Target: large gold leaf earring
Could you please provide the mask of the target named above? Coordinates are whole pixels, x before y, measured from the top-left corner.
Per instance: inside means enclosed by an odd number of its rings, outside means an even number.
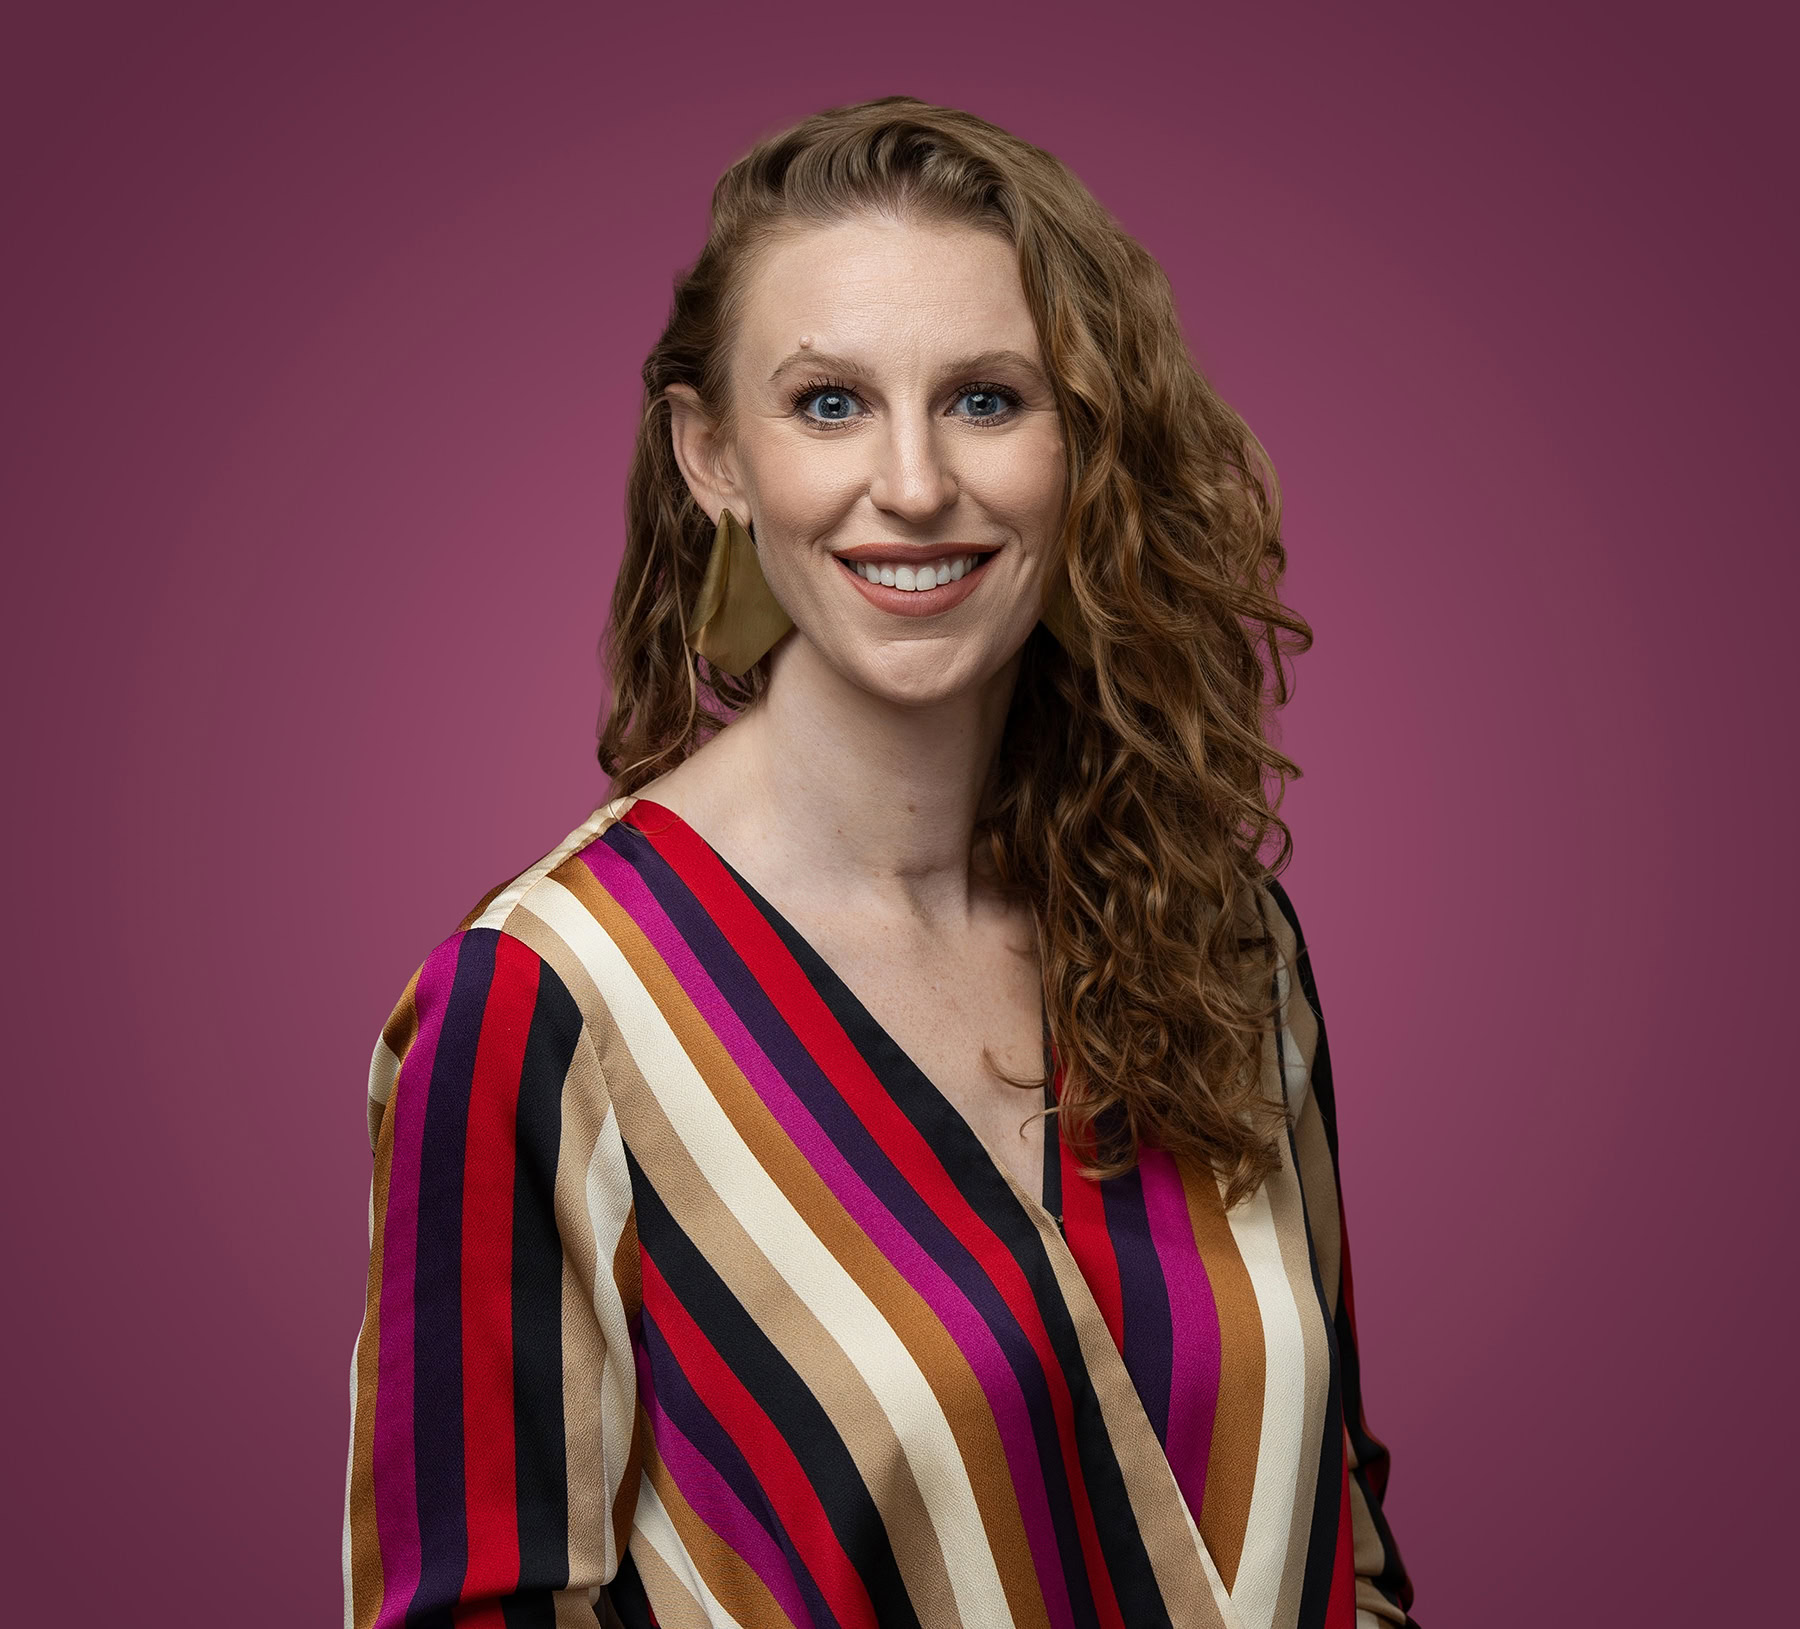
[[[768,586],[753,539],[730,508],[721,511],[697,601],[687,627],[687,643],[718,668],[739,679],[794,626]]]

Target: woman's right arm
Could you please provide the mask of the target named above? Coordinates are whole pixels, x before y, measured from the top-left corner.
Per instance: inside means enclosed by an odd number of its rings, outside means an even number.
[[[346,1623],[372,1629],[455,1609],[457,1623],[594,1623],[594,1604],[617,1571],[636,1498],[635,1385],[626,1300],[614,1275],[615,1261],[636,1265],[629,1176],[588,1024],[570,990],[547,961],[517,937],[492,928],[466,927],[439,945],[411,981],[377,1043],[369,1088],[373,1155],[368,1292],[352,1370],[353,1420],[344,1539]]]

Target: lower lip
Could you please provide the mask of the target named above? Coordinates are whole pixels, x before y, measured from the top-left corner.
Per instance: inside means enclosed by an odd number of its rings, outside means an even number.
[[[910,591],[871,582],[853,569],[847,562],[840,559],[840,566],[855,588],[873,605],[880,609],[900,616],[925,617],[941,613],[957,606],[973,592],[980,578],[989,568],[985,565],[971,569],[962,577],[931,589]]]

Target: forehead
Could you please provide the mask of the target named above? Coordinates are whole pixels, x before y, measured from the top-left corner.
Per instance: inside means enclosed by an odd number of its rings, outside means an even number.
[[[932,357],[1006,348],[1038,357],[1035,327],[1018,275],[1015,249],[1002,234],[965,225],[866,215],[839,222],[790,229],[765,245],[746,277],[736,339],[736,360],[754,386],[807,335],[818,350],[858,359],[872,367],[928,363]]]

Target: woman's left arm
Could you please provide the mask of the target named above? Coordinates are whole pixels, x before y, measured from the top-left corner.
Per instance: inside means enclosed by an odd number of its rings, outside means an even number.
[[[1268,887],[1292,940],[1282,949],[1296,971],[1305,1006],[1287,1001],[1289,1036],[1308,1066],[1309,1087],[1294,1126],[1295,1150],[1318,1264],[1320,1288],[1335,1330],[1345,1442],[1345,1478],[1354,1562],[1357,1629],[1375,1629],[1383,1623],[1418,1629],[1410,1615],[1414,1591],[1382,1509],[1391,1459],[1385,1445],[1370,1432],[1363,1407],[1350,1255],[1339,1178],[1338,1141],[1328,1041],[1311,964],[1294,906],[1280,884],[1271,880]]]

